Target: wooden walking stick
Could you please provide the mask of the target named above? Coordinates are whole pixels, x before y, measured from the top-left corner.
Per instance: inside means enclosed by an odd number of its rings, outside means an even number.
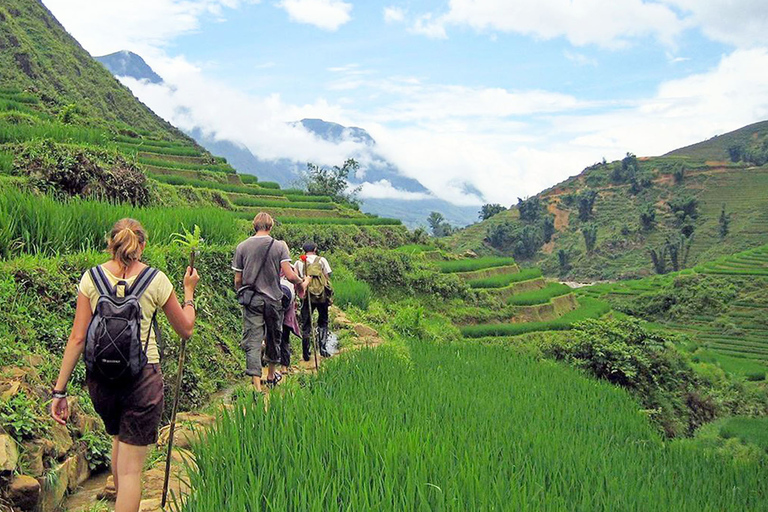
[[[177,377],[169,431],[168,446],[166,456],[166,460],[164,480],[161,504],[161,508],[165,509],[168,493],[172,455],[177,413],[180,396],[184,365],[185,361],[187,339],[182,337],[179,349],[179,355]],[[174,235],[175,241],[181,245],[190,249],[189,265],[191,274],[194,270],[195,256],[197,251],[202,241],[200,234],[200,228],[196,225],[192,234],[186,230],[183,235],[179,234]]]

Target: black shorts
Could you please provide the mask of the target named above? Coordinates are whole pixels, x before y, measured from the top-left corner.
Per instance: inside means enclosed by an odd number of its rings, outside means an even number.
[[[92,379],[88,379],[87,383],[94,408],[104,422],[107,433],[112,436],[117,436],[119,441],[130,445],[145,446],[156,444],[158,437],[158,431],[164,408],[164,392],[163,377],[159,364],[147,364],[139,378],[122,387],[115,387],[98,383]]]

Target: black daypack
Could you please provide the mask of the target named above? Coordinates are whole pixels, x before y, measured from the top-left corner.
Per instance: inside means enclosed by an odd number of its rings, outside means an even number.
[[[116,384],[138,377],[148,362],[146,353],[149,343],[149,333],[143,348],[141,337],[142,312],[139,300],[158,273],[156,269],[149,267],[143,269],[130,287],[122,280],[113,288],[100,266],[89,269],[90,275],[100,295],[90,324],[87,331],[85,349],[85,359],[88,375],[100,382]],[[152,318],[152,324],[159,344],[159,339],[155,313]],[[125,286],[125,293],[123,297],[117,296],[117,286]]]

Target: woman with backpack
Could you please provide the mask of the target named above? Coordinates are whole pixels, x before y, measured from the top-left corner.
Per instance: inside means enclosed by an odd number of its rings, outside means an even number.
[[[122,219],[115,224],[108,238],[108,249],[112,256],[110,260],[86,272],[80,280],[74,324],[64,354],[58,379],[54,388],[51,415],[59,424],[65,424],[69,416],[66,388],[75,366],[84,352],[87,369],[87,383],[94,408],[104,422],[108,434],[113,437],[112,472],[117,493],[115,512],[137,512],[141,499],[141,473],[149,446],[157,442],[158,430],[164,406],[163,385],[155,319],[157,310],[162,309],[176,333],[185,339],[192,335],[195,321],[194,291],[199,280],[197,272],[188,267],[184,277],[184,302],[180,304],[169,279],[165,274],[142,263],[141,258],[147,242],[147,233],[137,220]]]
[[[306,242],[303,247],[305,253],[295,265],[297,274],[302,278],[309,278],[310,281],[305,294],[298,294],[302,298],[300,316],[301,320],[303,357],[304,361],[309,361],[311,353],[312,315],[318,311],[317,332],[317,338],[320,355],[324,357],[331,357],[326,345],[329,333],[329,308],[332,303],[333,291],[330,279],[332,274],[332,270],[326,258],[318,255],[318,246],[313,242]]]

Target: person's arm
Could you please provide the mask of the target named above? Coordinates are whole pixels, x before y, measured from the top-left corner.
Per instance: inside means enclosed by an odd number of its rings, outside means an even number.
[[[89,298],[81,292],[78,293],[75,317],[70,336],[66,346],[58,378],[54,387],[54,391],[66,394],[66,389],[70,378],[79,359],[83,352],[88,326],[92,318],[92,312]],[[68,402],[66,397],[53,398],[51,409],[51,414],[55,421],[63,425],[65,424],[69,416]]]
[[[302,294],[308,285],[310,280],[309,276],[303,280],[293,269],[291,265],[289,260],[281,262],[281,268],[287,280],[296,286],[296,290],[298,294]]]
[[[182,308],[175,293],[171,293],[167,301],[162,307],[173,329],[182,338],[187,339],[192,336],[196,317],[196,312],[194,307],[184,307]],[[194,299],[194,291],[200,279],[196,269],[187,268],[184,279],[184,302],[191,301]]]
[[[236,271],[234,277],[234,287],[236,291],[240,289],[242,286],[242,272],[240,272]]]

